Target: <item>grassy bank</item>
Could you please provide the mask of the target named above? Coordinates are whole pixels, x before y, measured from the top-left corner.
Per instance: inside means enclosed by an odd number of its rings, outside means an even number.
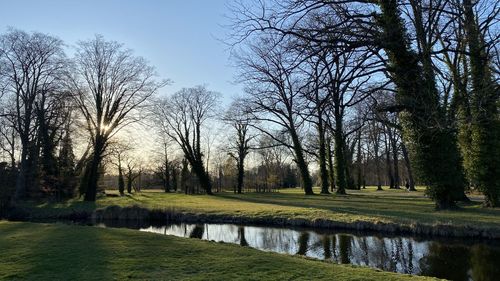
[[[83,202],[79,200],[74,200],[64,203],[53,204],[26,202],[22,205],[35,217],[51,217],[70,213],[91,212],[96,209],[114,205],[123,207],[136,205],[148,209],[161,209],[173,210],[178,213],[218,217],[243,218],[261,219],[265,221],[280,221],[284,224],[289,221],[293,222],[316,222],[319,227],[324,223],[328,228],[328,222],[332,222],[331,226],[356,224],[358,226],[368,225],[381,226],[376,231],[402,226],[417,233],[419,229],[435,230],[437,234],[456,236],[491,236],[500,237],[500,209],[486,209],[481,206],[480,197],[470,204],[463,204],[459,210],[445,211],[435,211],[433,202],[424,196],[423,192],[408,192],[404,190],[395,190],[377,191],[373,188],[359,191],[352,191],[346,196],[326,195],[306,196],[299,190],[285,190],[278,193],[250,193],[238,195],[230,193],[223,193],[212,196],[198,195],[168,194],[158,191],[144,191],[140,193],[121,197],[104,197],[93,203]]]
[[[264,252],[240,246],[158,235],[123,229],[105,229],[92,227],[52,224],[16,223],[0,221],[0,248],[3,252],[0,256],[0,279],[5,280],[113,280],[138,279],[161,280],[303,280],[431,280],[431,278],[403,275],[378,271],[366,268],[339,265],[297,257]]]

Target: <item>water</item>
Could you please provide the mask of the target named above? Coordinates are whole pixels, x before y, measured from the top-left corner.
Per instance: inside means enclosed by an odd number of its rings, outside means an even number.
[[[332,231],[319,231],[304,229],[293,229],[273,227],[247,226],[228,224],[193,224],[179,223],[160,226],[140,225],[126,227],[137,228],[141,231],[221,242],[237,244],[271,252],[302,255],[313,258],[325,260],[341,264],[351,264],[371,267],[395,272],[431,276],[453,280],[473,280],[477,281],[488,280],[500,280],[500,243],[496,241],[475,241],[468,239],[440,239],[388,236],[358,233],[336,233]],[[124,226],[109,223],[104,226]]]

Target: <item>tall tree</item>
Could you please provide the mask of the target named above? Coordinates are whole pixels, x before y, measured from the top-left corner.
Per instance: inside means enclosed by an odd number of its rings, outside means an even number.
[[[396,0],[364,1],[351,0],[343,1],[319,1],[297,0],[283,4],[276,1],[262,2],[255,10],[243,5],[236,7],[235,28],[235,37],[240,41],[248,40],[255,33],[266,32],[276,34],[283,38],[293,37],[308,41],[312,45],[325,44],[328,48],[333,49],[342,44],[347,45],[350,50],[369,47],[381,58],[387,62],[387,73],[396,87],[396,105],[392,107],[392,111],[403,111],[400,115],[403,127],[404,138],[421,179],[427,186],[427,193],[436,203],[436,208],[449,208],[455,206],[455,201],[463,198],[463,191],[465,183],[461,161],[453,126],[447,117],[447,111],[440,98],[440,92],[436,86],[435,69],[432,64],[433,39],[425,25],[422,33],[422,23],[417,23],[418,17],[413,17],[415,34],[409,37],[401,12],[402,7],[407,7]],[[308,22],[320,20],[328,23],[322,28],[311,28]],[[439,12],[433,11],[432,17],[439,16]],[[416,45],[419,49],[418,53],[413,49]],[[410,5],[416,3],[421,1],[411,1]],[[417,38],[411,42],[410,38]]]
[[[317,133],[317,142],[318,146],[316,155],[318,159],[320,179],[321,194],[329,194],[329,181],[333,181],[329,177],[328,166],[328,154],[329,144],[327,144],[327,129],[326,118],[327,110],[330,105],[330,91],[327,91],[322,80],[326,78],[323,72],[327,70],[322,65],[322,59],[313,55],[308,61],[303,68],[307,70],[305,76],[309,76],[310,85],[305,92],[305,98],[310,101],[309,109],[304,118],[315,125]]]
[[[464,18],[464,24],[467,44],[469,51],[470,73],[472,90],[471,97],[471,159],[468,167],[471,172],[474,182],[478,189],[484,193],[485,197],[485,205],[489,207],[496,207],[500,206],[500,142],[499,93],[500,87],[493,80],[487,46],[484,38],[481,32],[477,17],[474,12],[473,1],[469,0],[463,0]],[[495,11],[491,20],[498,16],[499,11]]]
[[[93,39],[80,42],[75,56],[74,67],[69,78],[69,84],[74,94],[74,99],[85,121],[86,127],[92,146],[91,154],[87,160],[81,181],[81,189],[85,194],[84,201],[95,201],[99,176],[98,170],[110,140],[120,129],[138,120],[138,112],[148,99],[160,88],[168,82],[158,82],[154,79],[156,71],[143,58],[134,56],[131,50],[124,49],[122,44],[112,41],[107,41],[101,36],[97,36]]]
[[[368,138],[371,145],[373,149],[373,159],[375,163],[375,168],[376,180],[377,190],[379,191],[383,190],[382,187],[382,182],[380,162],[381,161],[380,156],[380,145],[381,139],[380,141],[382,129],[380,127],[380,123],[373,119],[368,121]]]
[[[16,184],[15,198],[19,199],[28,195],[28,189],[36,187],[36,172],[38,168],[39,147],[38,143],[40,135],[47,136],[50,128],[43,126],[47,125],[45,116],[39,115],[47,109],[43,106],[48,95],[54,94],[58,90],[66,62],[61,40],[52,36],[41,33],[28,33],[12,29],[0,37],[0,82],[7,93],[13,96],[14,104],[13,117],[15,129],[19,137],[21,146],[19,171]],[[53,147],[47,138],[42,138],[41,142],[46,145],[44,149],[44,156],[53,158]],[[55,166],[55,162],[51,160],[51,165]],[[49,164],[44,168],[52,168]]]
[[[450,125],[447,121],[444,110],[439,102],[439,94],[436,87],[433,67],[429,63],[430,49],[421,54],[423,63],[419,64],[420,58],[410,47],[407,33],[400,13],[399,6],[396,0],[380,0],[378,4],[382,12],[377,21],[382,30],[380,42],[388,56],[392,78],[397,88],[396,102],[405,109],[400,115],[405,137],[410,149],[414,154],[414,158],[422,179],[428,187],[427,192],[431,198],[435,200],[438,209],[455,207],[455,201],[462,197],[464,185],[464,176],[460,161],[460,157],[455,136]]]
[[[348,169],[346,145],[346,137],[358,130],[362,122],[359,122],[350,129],[346,128],[345,124],[349,109],[362,102],[373,93],[378,86],[369,86],[368,82],[371,76],[380,71],[380,66],[378,62],[374,61],[371,53],[360,51],[350,51],[344,48],[331,48],[326,51],[327,55],[323,56],[323,65],[326,69],[325,73],[326,79],[326,88],[329,92],[330,102],[329,112],[331,116],[328,120],[328,125],[333,133],[334,141],[335,170],[337,191],[338,194],[346,194],[345,190],[348,186]]]
[[[259,126],[254,126],[258,130],[279,142],[293,151],[294,155],[294,160],[298,167],[301,174],[302,186],[306,195],[314,194],[312,187],[312,181],[304,149],[303,141],[299,132],[303,125],[304,121],[299,113],[305,108],[305,102],[302,96],[302,92],[308,84],[300,74],[297,64],[297,57],[287,52],[287,47],[283,43],[277,44],[279,39],[270,36],[257,39],[258,41],[249,45],[249,52],[238,55],[238,61],[241,68],[240,80],[246,84],[246,91],[249,96],[248,101],[254,119],[258,121]],[[272,133],[278,128],[289,136],[290,142],[285,142]]]
[[[77,183],[76,176],[77,178],[76,169],[76,162],[74,153],[73,140],[71,136],[72,132],[70,128],[70,118],[68,118],[65,126],[64,135],[62,138],[60,145],[58,159],[58,169],[59,175],[58,188],[59,198],[70,198],[74,196],[76,192],[76,187]]]
[[[155,110],[158,118],[164,122],[165,132],[179,145],[183,152],[185,158],[191,167],[193,172],[197,177],[201,186],[207,194],[212,195],[212,185],[209,174],[205,167],[204,156],[201,144],[202,138],[202,130],[209,120],[214,117],[219,98],[219,93],[209,90],[203,86],[197,86],[193,88],[185,88],[164,100],[161,103]]]
[[[245,159],[250,151],[250,142],[254,137],[249,135],[250,126],[252,121],[243,104],[239,100],[233,102],[223,118],[225,122],[232,126],[235,131],[236,135],[235,137],[230,137],[234,140],[229,148],[229,154],[236,162],[237,172],[237,193],[241,194],[243,189],[245,170]]]

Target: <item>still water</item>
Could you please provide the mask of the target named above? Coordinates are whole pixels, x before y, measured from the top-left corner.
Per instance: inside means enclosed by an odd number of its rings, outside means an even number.
[[[314,258],[326,260],[342,264],[350,264],[366,266],[395,272],[431,276],[453,280],[473,280],[477,281],[490,280],[500,280],[500,243],[496,241],[473,241],[469,239],[441,239],[389,236],[384,236],[371,234],[319,231],[304,229],[293,229],[273,227],[247,226],[228,224],[191,224],[179,223],[160,226],[141,225],[133,227],[142,231],[174,236],[237,244],[271,252],[302,255]],[[106,223],[105,226],[117,226]]]

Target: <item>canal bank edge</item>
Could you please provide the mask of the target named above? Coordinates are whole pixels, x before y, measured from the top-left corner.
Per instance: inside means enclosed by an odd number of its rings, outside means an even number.
[[[109,220],[124,221],[138,221],[156,223],[181,222],[192,223],[213,223],[246,224],[285,227],[300,227],[335,230],[370,231],[392,234],[402,234],[432,237],[447,237],[493,239],[500,239],[500,229],[496,228],[481,227],[446,224],[435,224],[413,223],[409,224],[386,222],[373,222],[365,221],[343,222],[327,219],[320,219],[288,218],[272,216],[253,216],[218,214],[207,214],[179,211],[173,208],[169,209],[149,209],[136,206],[122,207],[113,205],[93,210],[71,210],[64,212],[47,212],[41,214],[33,208],[21,207],[10,209],[5,217],[10,220],[17,221],[56,220],[89,221],[96,222]]]

